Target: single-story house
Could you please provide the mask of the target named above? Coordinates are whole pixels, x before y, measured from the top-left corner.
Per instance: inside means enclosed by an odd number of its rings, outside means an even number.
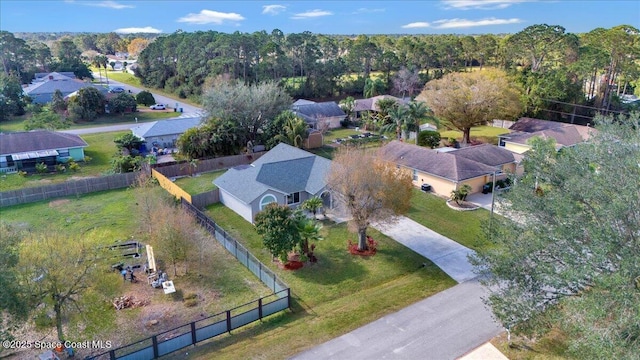
[[[309,100],[299,100],[291,106],[291,110],[298,116],[305,120],[310,127],[314,129],[320,129],[326,126],[329,129],[341,127],[340,122],[346,118],[346,115],[336,102],[331,101],[318,103],[313,102],[309,102]]]
[[[499,146],[521,155],[532,147],[528,144],[531,138],[538,137],[545,139],[552,138],[556,141],[556,148],[559,149],[566,146],[572,146],[585,141],[590,137],[594,129],[590,127],[572,124],[529,118],[521,118],[509,128],[510,133],[499,136]]]
[[[0,133],[0,173],[12,173],[21,170],[26,171],[30,171],[34,170],[37,163],[44,163],[51,166],[71,160],[76,161],[80,161],[84,160],[84,148],[89,145],[81,138],[77,135],[59,132],[40,130],[35,131],[8,133]]]
[[[76,76],[70,77],[68,73],[57,73],[55,72],[46,74],[40,73],[36,74],[37,77],[33,80],[31,84],[23,89],[24,94],[31,98],[34,103],[41,104],[45,104],[51,102],[53,95],[56,90],[60,90],[64,98],[65,97],[85,87],[94,86],[92,83],[83,81],[74,77]],[[106,93],[106,89],[102,92]]]
[[[191,118],[180,118],[163,120],[145,123],[134,127],[131,129],[132,133],[143,140],[146,150],[151,149],[155,146],[161,148],[174,148],[177,140],[186,130],[199,126],[202,120],[201,117],[195,117]]]
[[[267,205],[274,202],[292,207],[296,207],[306,199],[316,196],[322,198],[325,207],[331,208],[331,195],[327,189],[326,179],[332,161],[286,144],[280,143],[253,163],[249,165],[243,165],[232,168],[212,182],[219,188],[221,202],[248,221],[253,222],[255,215]]]
[[[433,192],[439,195],[448,197],[453,190],[458,190],[464,184],[471,186],[471,193],[480,192],[485,184],[492,181],[494,174],[499,178],[516,171],[516,161],[514,155],[509,151],[490,144],[486,144],[442,152],[398,141],[392,141],[379,150],[383,158],[411,172],[414,185],[419,187],[425,184],[430,185]]]
[[[408,102],[406,100],[389,95],[379,95],[374,97],[362,99],[358,99],[354,101],[354,105],[353,112],[356,118],[360,118],[364,112],[376,112],[381,111],[377,104],[379,100],[393,100],[399,104],[405,104]]]

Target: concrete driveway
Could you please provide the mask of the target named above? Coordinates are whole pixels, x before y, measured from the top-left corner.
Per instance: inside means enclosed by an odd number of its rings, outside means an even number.
[[[373,226],[379,231],[432,261],[446,273],[455,280],[460,283],[473,279],[477,276],[473,271],[473,267],[468,260],[468,255],[473,254],[474,251],[446,237],[441,235],[406,217],[400,217],[399,221],[392,224],[378,225]]]

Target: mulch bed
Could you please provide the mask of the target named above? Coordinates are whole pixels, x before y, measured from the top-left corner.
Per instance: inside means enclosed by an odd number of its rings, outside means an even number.
[[[296,270],[302,268],[304,265],[304,263],[299,261],[289,261],[282,267],[286,270]]]
[[[368,249],[366,250],[358,250],[358,243],[352,243],[350,240],[348,243],[348,250],[352,255],[367,256],[372,256],[376,254],[377,250],[377,243],[374,239],[369,236],[367,236],[367,243]]]

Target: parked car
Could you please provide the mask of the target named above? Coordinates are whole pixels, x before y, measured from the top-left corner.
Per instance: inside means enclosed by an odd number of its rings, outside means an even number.
[[[154,110],[165,110],[166,108],[164,104],[156,104],[149,107],[151,108],[149,109]]]
[[[121,87],[112,87],[114,88],[110,88],[109,92],[114,93],[121,93],[125,91],[125,89]]]

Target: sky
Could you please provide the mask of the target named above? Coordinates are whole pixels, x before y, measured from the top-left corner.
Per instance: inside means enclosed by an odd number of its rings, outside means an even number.
[[[441,0],[419,1],[338,1],[230,1],[108,0],[0,0],[0,29],[12,32],[115,32],[123,34],[141,32],[167,34],[180,30],[188,32],[212,30],[225,33],[281,30],[285,33],[296,33],[307,31],[318,34],[452,34],[515,33],[531,25],[539,24],[560,25],[568,32],[583,33],[598,27],[608,28],[626,23],[640,29],[640,0]]]

